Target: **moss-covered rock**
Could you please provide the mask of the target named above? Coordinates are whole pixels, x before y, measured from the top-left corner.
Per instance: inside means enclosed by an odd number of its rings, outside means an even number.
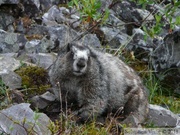
[[[29,96],[29,94],[31,95],[35,95],[44,93],[47,89],[48,87],[49,89],[50,85],[48,77],[48,72],[44,69],[40,67],[32,66],[26,66],[28,67],[23,67],[17,70],[16,73],[22,77],[22,86],[25,88],[27,88],[27,91],[26,91]]]

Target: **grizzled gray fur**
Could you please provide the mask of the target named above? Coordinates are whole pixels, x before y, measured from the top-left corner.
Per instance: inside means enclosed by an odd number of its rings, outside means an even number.
[[[55,86],[58,82],[62,93],[62,100],[65,101],[66,100],[68,104],[77,104],[76,111],[78,111],[79,120],[82,122],[93,118],[94,116],[98,118],[104,117],[107,113],[113,113],[117,115],[123,115],[124,119],[123,119],[122,123],[129,124],[132,126],[136,126],[139,124],[143,123],[148,113],[148,103],[147,96],[145,88],[142,83],[140,78],[138,77],[134,71],[118,58],[106,53],[103,53],[96,50],[89,46],[84,46],[77,43],[72,43],[67,46],[67,53],[63,56],[59,56],[52,66],[49,72],[51,83]]]

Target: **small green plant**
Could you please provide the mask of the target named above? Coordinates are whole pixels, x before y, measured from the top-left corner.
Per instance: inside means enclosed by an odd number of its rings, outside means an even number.
[[[170,110],[175,113],[180,113],[180,109],[179,111],[180,105],[180,99],[174,95],[174,94],[169,88],[165,87],[164,86],[162,82],[157,78],[152,70],[149,70],[148,75],[146,72],[146,76],[143,79],[145,84],[149,91],[149,103],[154,104],[156,104],[164,107]]]
[[[9,91],[7,87],[3,82],[1,76],[0,78],[0,109],[6,108],[11,102],[11,98],[9,94]]]
[[[153,24],[151,28],[149,28],[145,25],[147,24],[146,20],[143,20],[142,25],[143,26],[141,26],[148,36],[154,37],[160,33],[165,25],[169,25],[169,32],[170,32],[174,29],[175,25],[180,25],[180,18],[179,16],[175,17],[175,12],[179,9],[180,3],[180,1],[178,0],[173,0],[168,4],[167,4],[163,7],[164,9],[157,12],[156,10],[153,10],[149,15],[151,14],[154,15],[155,21],[154,26]],[[163,5],[164,0],[134,0],[130,0],[136,3],[137,5],[142,6],[145,10],[147,7],[147,6],[151,4],[153,6],[157,5],[155,4],[162,5]],[[173,15],[175,19],[174,21],[173,19]]]
[[[6,87],[3,82],[1,78],[0,79],[0,97],[4,96],[6,96]],[[2,98],[0,98],[0,99],[1,99]]]
[[[68,3],[69,7],[75,7],[80,13],[81,19],[86,22],[90,23],[100,21],[100,19],[102,23],[104,23],[106,19],[107,19],[109,14],[109,10],[107,9],[104,10],[104,12],[100,12],[99,10],[101,7],[101,1],[99,0],[72,0],[72,1]]]

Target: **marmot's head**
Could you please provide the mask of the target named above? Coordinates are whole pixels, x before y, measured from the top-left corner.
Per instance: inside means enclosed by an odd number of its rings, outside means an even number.
[[[72,66],[73,74],[77,76],[80,76],[86,73],[88,65],[88,64],[90,61],[90,51],[87,46],[83,46],[75,43],[69,43],[67,49],[69,55],[68,55],[71,60],[70,60],[72,63],[73,64],[69,66]]]

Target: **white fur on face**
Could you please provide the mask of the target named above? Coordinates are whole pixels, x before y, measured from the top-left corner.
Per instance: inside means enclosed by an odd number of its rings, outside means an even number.
[[[77,48],[73,47],[74,57],[73,58],[74,60],[78,59],[82,59],[80,58],[87,60],[88,60],[89,50],[78,50]]]
[[[87,63],[89,55],[89,50],[81,50],[77,49],[79,48],[73,47],[74,56],[73,57],[74,61],[73,66],[73,73],[78,76],[79,76],[86,72],[87,67]],[[80,59],[83,59],[85,63],[84,62],[85,66],[81,68],[77,66],[77,62],[78,63]]]

